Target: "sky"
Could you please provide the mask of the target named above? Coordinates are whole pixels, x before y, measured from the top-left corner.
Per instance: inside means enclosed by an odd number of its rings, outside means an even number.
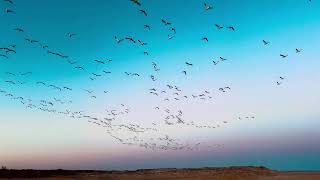
[[[320,110],[318,105],[320,98],[319,46],[320,16],[320,2],[304,0],[249,0],[245,1],[225,0],[205,1],[214,8],[206,11],[204,7],[204,1],[194,0],[149,0],[141,0],[141,7],[127,0],[111,0],[107,1],[93,0],[47,0],[39,1],[33,0],[23,1],[15,0],[13,4],[1,1],[0,47],[7,47],[15,43],[15,53],[7,53],[0,50],[0,54],[9,56],[0,58],[0,90],[5,91],[0,94],[0,164],[11,168],[62,169],[100,169],[104,170],[173,167],[200,167],[250,165],[263,166],[280,170],[320,170]],[[54,103],[54,108],[58,111],[82,111],[95,117],[107,117],[106,109],[119,109],[127,108],[131,111],[115,117],[115,124],[137,124],[144,127],[152,127],[154,122],[158,131],[149,133],[134,133],[123,130],[117,131],[116,135],[122,138],[130,138],[137,136],[143,141],[168,135],[179,140],[183,144],[194,144],[201,142],[200,147],[193,150],[173,150],[149,149],[121,144],[101,127],[89,122],[85,117],[73,118],[68,115],[44,112],[38,109],[41,105],[40,100]],[[179,110],[183,111],[183,120],[197,124],[218,127],[213,129],[188,126],[180,124],[168,125],[163,121],[166,115],[165,108],[175,113]],[[184,99],[174,100],[173,91],[167,88],[167,84],[178,86],[188,98]],[[144,46],[126,41],[119,43],[115,42],[114,35],[119,38],[130,37],[148,43]],[[72,87],[72,91],[52,89],[48,85]],[[48,50],[70,56],[62,58],[47,53]],[[149,93],[149,88],[155,88],[160,91],[158,97]],[[204,100],[190,96],[200,94],[209,91]],[[103,64],[95,63],[96,59],[104,61],[111,59],[109,63]],[[40,43],[29,43],[24,38],[36,39]],[[164,19],[173,24],[166,27],[160,20]],[[128,76],[123,72],[137,73],[141,76]],[[93,73],[104,75],[92,81]],[[231,87],[225,93],[218,90],[222,87]],[[146,9],[148,16],[141,14],[138,9]],[[24,33],[13,31],[18,27],[24,29]],[[64,104],[56,103],[54,98],[64,100]],[[83,66],[85,71],[77,70],[74,66]],[[15,13],[5,13],[6,8],[12,9]],[[34,104],[38,108],[27,108],[28,104]],[[159,71],[154,70],[152,62],[156,63]],[[76,33],[72,38],[68,38],[67,33]],[[235,27],[235,31],[227,29],[228,25]],[[145,24],[151,25],[151,30],[144,28]],[[221,30],[216,29],[215,24],[223,26]],[[265,46],[261,40],[268,40],[269,44]],[[14,97],[24,97],[22,103]],[[38,81],[45,82],[46,86],[38,85]],[[103,70],[113,72],[110,74],[103,74]],[[156,81],[151,80],[150,75],[155,75]],[[176,29],[176,34],[169,30],[173,27]],[[225,57],[227,61],[220,61],[219,57]],[[202,37],[207,37],[209,41],[203,42]],[[185,62],[193,63],[192,67],[187,66]],[[49,45],[47,50],[39,45]],[[83,90],[94,91],[90,95]],[[26,71],[33,74],[22,76]],[[168,40],[168,34],[175,36]],[[280,54],[289,55],[283,59]],[[67,60],[77,63],[70,65]],[[296,49],[301,49],[301,53],[296,53]],[[148,51],[149,55],[144,55],[143,51]],[[160,90],[166,90],[166,94],[162,94]],[[220,62],[214,65],[212,60]],[[4,82],[10,80],[16,84]],[[180,72],[187,71],[187,76]],[[167,97],[171,101],[163,101]],[[25,102],[30,98],[33,102]]]

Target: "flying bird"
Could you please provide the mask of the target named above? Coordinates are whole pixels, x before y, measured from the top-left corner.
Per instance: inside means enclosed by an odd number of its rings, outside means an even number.
[[[299,53],[303,50],[301,49],[296,48],[295,51],[296,49],[296,53]]]
[[[141,9],[139,11],[146,16],[147,16],[147,12],[145,10]]]
[[[264,44],[265,45],[267,45],[271,42],[264,40],[262,40]]]
[[[130,1],[139,6],[141,6],[141,3],[137,0],[130,0]]]
[[[220,62],[218,61],[214,61],[213,59],[213,64],[216,65]]]
[[[206,42],[208,42],[208,38],[206,37],[202,37],[204,38],[200,39]]]
[[[283,58],[285,58],[289,55],[280,54],[280,56]]]
[[[6,8],[5,11],[7,13],[14,13],[14,11],[10,9]]]
[[[184,63],[188,66],[193,66],[193,64],[188,62],[186,62]]]
[[[100,60],[93,60],[96,62],[101,64],[105,64],[105,62]]]
[[[170,25],[171,25],[171,23],[163,19],[161,21],[165,26]]]
[[[77,34],[73,33],[67,33],[67,35],[70,39],[71,38]]]
[[[217,24],[215,24],[216,28],[218,29],[222,29],[224,27]]]
[[[233,31],[235,31],[235,28],[232,26],[231,26],[227,27],[227,28]]]
[[[114,37],[117,43],[121,43],[124,39],[118,39],[117,35],[116,37],[115,35]]]
[[[150,30],[151,30],[151,29],[150,25],[146,25],[148,24],[144,25],[144,28]]]
[[[204,3],[205,10],[207,11],[213,8],[213,7],[209,5],[206,3]]]
[[[21,28],[15,28],[12,30],[19,32],[23,32],[25,31]]]

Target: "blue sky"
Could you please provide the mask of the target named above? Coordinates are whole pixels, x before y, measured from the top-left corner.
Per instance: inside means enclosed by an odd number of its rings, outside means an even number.
[[[142,8],[127,0],[111,1],[98,1],[50,0],[40,1],[16,1],[12,6],[4,1],[0,3],[0,9],[9,8],[15,10],[15,14],[0,13],[2,21],[0,31],[0,48],[16,44],[16,54],[8,54],[10,59],[0,58],[0,89],[12,94],[39,101],[44,99],[52,101],[56,98],[67,100],[72,100],[72,104],[56,105],[59,110],[82,110],[100,117],[105,116],[105,109],[116,108],[125,103],[131,110],[130,114],[119,117],[118,122],[133,122],[148,127],[153,122],[157,122],[160,133],[151,135],[168,134],[185,142],[201,141],[207,144],[224,144],[224,149],[212,149],[204,147],[198,150],[177,152],[171,151],[147,150],[142,148],[120,144],[107,134],[104,129],[90,124],[84,118],[76,120],[65,116],[28,109],[18,101],[12,99],[4,94],[0,94],[0,139],[4,146],[0,150],[0,163],[13,168],[58,168],[81,169],[125,169],[167,167],[188,167],[242,165],[264,165],[274,169],[289,170],[320,170],[319,151],[319,124],[320,112],[318,107],[320,86],[315,83],[320,81],[319,62],[318,33],[320,29],[320,2],[303,0],[283,0],[241,1],[229,0],[205,1],[214,7],[208,11],[204,10],[203,1],[193,0],[187,1],[177,0],[173,1],[165,0],[141,1]],[[195,100],[167,102],[148,93],[149,88],[165,89],[167,84],[178,85],[189,96],[208,90],[212,93],[213,99],[207,101]],[[155,106],[184,111],[185,120],[209,125],[228,121],[228,125],[215,129],[182,128],[178,125],[170,127],[163,124],[163,114],[154,111]],[[78,71],[63,59],[50,55],[37,44],[29,44],[23,38],[31,38],[49,46],[49,50],[68,55],[70,61],[76,61],[77,65],[85,67],[86,71]],[[114,36],[121,38],[128,36],[147,42],[148,46],[141,46],[126,42],[118,44],[114,41]],[[61,92],[37,85],[36,81],[43,81],[49,84],[72,87],[72,92],[65,91]],[[161,18],[170,21],[177,31],[174,39],[168,40],[169,28],[161,23]],[[89,79],[91,73],[102,73],[103,70],[113,72],[94,81]],[[19,72],[34,72],[29,76],[9,76],[6,72],[21,73]],[[236,28],[235,32],[225,29],[217,30],[213,24],[219,24],[225,27],[232,26]],[[223,95],[217,89],[228,85],[233,89]],[[9,85],[5,80],[24,81],[25,85]],[[255,116],[255,120],[237,121],[239,116]],[[218,61],[220,56],[229,59],[214,67],[212,60]],[[112,59],[111,63],[101,65],[94,62],[95,59],[105,60]],[[98,99],[92,99],[83,89],[93,90]],[[156,62],[161,71],[155,73],[150,62]],[[124,72],[138,72],[140,77],[125,76]],[[19,26],[26,31],[20,34],[12,30]],[[283,84],[276,86],[280,76],[285,77]],[[147,10],[147,17],[138,12],[139,8]],[[65,37],[68,32],[77,33],[74,38]],[[195,64],[192,68],[185,66],[186,61]],[[151,81],[149,75],[156,75],[157,81]],[[151,26],[150,32],[144,28],[144,23]],[[262,39],[270,41],[268,46],[263,45]],[[201,41],[202,37],[208,37],[209,43]],[[131,137],[130,133],[122,133],[122,137]],[[281,58],[279,54],[288,54],[287,58]],[[296,48],[302,49],[302,53],[295,53]],[[150,56],[143,55],[143,51],[148,51]],[[148,135],[141,135],[141,139],[146,139]],[[187,77],[182,74],[183,70],[187,71]]]

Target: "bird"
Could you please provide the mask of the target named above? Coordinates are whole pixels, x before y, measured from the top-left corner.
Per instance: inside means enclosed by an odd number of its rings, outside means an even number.
[[[271,42],[264,40],[262,40],[264,44],[265,45],[267,45]]]
[[[176,29],[174,28],[169,29],[172,31],[173,31],[174,34],[176,34]]]
[[[206,42],[208,42],[208,38],[206,37],[202,37],[204,38],[200,39]]]
[[[139,6],[141,6],[141,3],[137,0],[129,0]]]
[[[289,55],[280,54],[280,56],[283,58],[285,58]]]
[[[222,60],[220,61],[223,61],[228,60],[222,57],[218,57]]]
[[[132,76],[141,76],[137,73],[133,73]]]
[[[116,37],[115,35],[114,37],[117,43],[121,43],[124,39],[118,39],[117,35]]]
[[[188,62],[186,62],[184,63],[188,66],[193,66],[193,64]]]
[[[103,70],[104,73],[107,74],[112,74],[110,73],[112,72],[108,71]]]
[[[63,87],[63,88],[68,90],[71,91],[72,91],[72,89],[68,87]]]
[[[182,71],[183,74],[186,75],[187,75],[187,72],[186,71]]]
[[[227,27],[227,28],[233,31],[235,31],[235,28],[232,26],[231,26]]]
[[[223,26],[221,26],[217,24],[215,24],[216,28],[219,29],[223,29]]]
[[[144,27],[146,29],[151,30],[151,29],[150,25],[145,24]]]
[[[102,75],[94,73],[91,74],[97,77],[103,76]]]
[[[77,69],[84,70],[84,68],[80,66],[78,66],[74,68]]]
[[[6,8],[5,7],[5,12],[8,13],[14,13],[14,11],[10,9]]]
[[[299,53],[303,50],[301,49],[296,48],[295,51],[296,49],[296,53]]]
[[[2,54],[0,54],[0,57],[3,57],[7,59],[10,58],[6,55]]]
[[[282,76],[278,77],[282,80],[284,80],[284,77],[280,77]]]
[[[96,62],[101,64],[105,64],[105,62],[100,60],[93,60]]]
[[[70,39],[71,38],[77,34],[73,33],[67,33],[67,35]]]
[[[147,43],[143,42],[140,40],[137,41],[141,44],[139,45],[145,46],[143,45],[147,45]]]
[[[28,75],[33,73],[31,72],[26,72],[24,73],[20,73],[21,77],[22,76]]]
[[[146,51],[142,52],[145,54],[143,55],[148,55],[150,54]]]
[[[17,28],[19,27],[15,28],[12,30],[19,32],[23,32],[25,31],[21,28]]]
[[[134,43],[136,43],[136,42],[133,38],[129,37],[126,37],[125,39],[130,41]]]
[[[172,40],[170,39],[174,38],[174,35],[168,35],[168,40]]]
[[[146,16],[147,16],[147,12],[145,10],[141,9],[139,11]]]
[[[277,83],[276,81],[277,85],[279,85],[283,84],[277,81]]]
[[[209,5],[206,3],[204,3],[205,10],[207,11],[213,8],[213,7]]]
[[[214,61],[213,59],[213,64],[216,65],[220,62],[218,61]]]
[[[165,26],[170,25],[171,25],[171,23],[163,19],[161,21]]]

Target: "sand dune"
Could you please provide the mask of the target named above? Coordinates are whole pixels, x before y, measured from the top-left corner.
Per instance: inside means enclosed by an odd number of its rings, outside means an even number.
[[[320,179],[320,172],[284,172],[271,170],[264,167],[227,167],[223,168],[210,168],[188,169],[153,169],[147,170],[147,169],[132,171],[79,171],[57,170],[0,170],[0,179],[12,178],[21,179],[36,179],[34,178],[41,179],[96,179],[119,180],[185,180],[204,180],[208,179],[221,180],[316,180]]]

